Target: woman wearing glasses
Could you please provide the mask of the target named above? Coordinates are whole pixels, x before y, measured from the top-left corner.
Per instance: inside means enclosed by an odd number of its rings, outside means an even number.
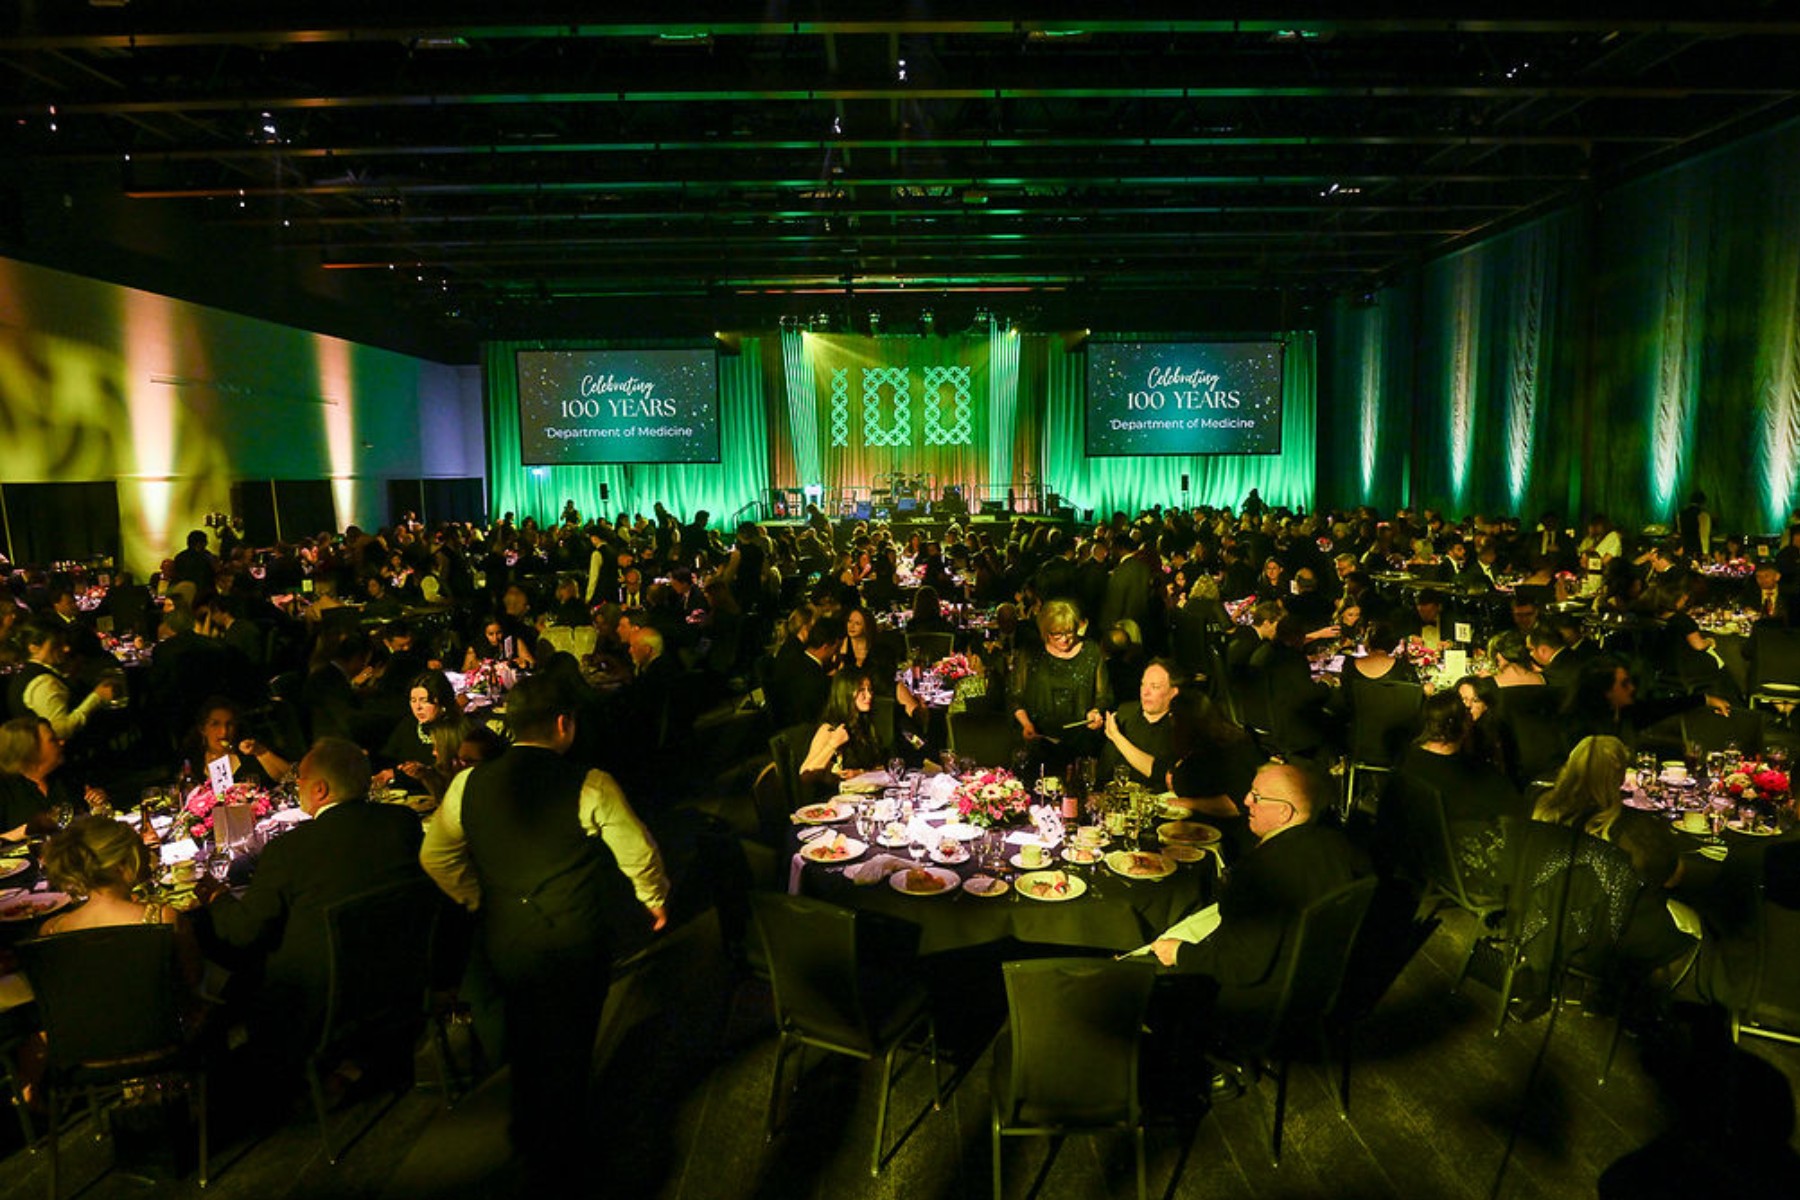
[[[1103,712],[1113,706],[1104,670],[1104,657],[1097,643],[1083,637],[1080,609],[1070,600],[1060,598],[1044,603],[1036,618],[1044,648],[1024,659],[1021,675],[1014,685],[1015,704],[1013,713],[1034,763],[1057,771],[1072,758],[1092,756],[1099,747],[1098,732],[1104,725]]]

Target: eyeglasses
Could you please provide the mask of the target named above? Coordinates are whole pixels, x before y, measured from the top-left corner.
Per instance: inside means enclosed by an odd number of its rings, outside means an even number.
[[[1251,789],[1247,797],[1247,803],[1258,805],[1273,804],[1283,805],[1291,811],[1295,809],[1295,805],[1291,802],[1278,797],[1268,796]]]
[[[1069,629],[1062,630],[1052,630],[1047,632],[1045,636],[1051,639],[1073,639],[1077,637],[1077,631]]]

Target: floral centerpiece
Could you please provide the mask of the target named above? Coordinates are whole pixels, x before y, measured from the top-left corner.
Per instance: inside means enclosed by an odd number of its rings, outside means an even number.
[[[1400,657],[1414,664],[1421,673],[1428,674],[1435,672],[1441,661],[1442,655],[1442,647],[1431,647],[1420,637],[1414,636],[1403,639]]]
[[[1225,609],[1235,624],[1249,624],[1251,611],[1256,603],[1256,596],[1252,594],[1237,600],[1223,601]]]
[[[965,653],[956,653],[939,660],[929,670],[947,685],[979,673],[978,667]]]
[[[253,784],[235,783],[222,793],[216,795],[210,782],[195,787],[186,797],[183,814],[178,814],[177,823],[183,825],[189,836],[202,837],[210,834],[213,827],[213,811],[219,805],[250,805],[256,818],[261,819],[273,812],[274,802],[268,792]]]
[[[497,700],[508,692],[515,681],[514,674],[506,664],[498,660],[483,660],[464,677],[464,693],[469,696]]]
[[[1788,793],[1791,779],[1787,772],[1762,763],[1746,762],[1738,770],[1725,775],[1721,789],[1729,796],[1738,801],[1778,800]]]
[[[1720,562],[1708,563],[1700,567],[1700,573],[1708,577],[1736,581],[1748,579],[1755,572],[1755,565],[1747,559],[1740,557]]]
[[[1021,781],[1005,769],[990,769],[970,775],[954,790],[953,799],[959,816],[968,823],[988,828],[1026,822],[1030,817],[1032,797]]]

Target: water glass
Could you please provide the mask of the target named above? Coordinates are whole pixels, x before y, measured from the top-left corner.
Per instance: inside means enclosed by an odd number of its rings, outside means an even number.
[[[897,787],[904,781],[906,766],[904,759],[898,756],[889,759],[887,766],[892,784]]]

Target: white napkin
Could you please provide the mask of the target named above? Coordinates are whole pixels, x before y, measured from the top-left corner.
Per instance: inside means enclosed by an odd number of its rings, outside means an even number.
[[[890,854],[881,854],[851,865],[845,868],[845,876],[860,885],[871,885],[881,882],[894,872],[911,868],[914,864],[909,860],[904,860]]]
[[[950,804],[957,785],[956,778],[941,774],[927,779],[922,783],[919,794],[921,806],[935,810]]]

